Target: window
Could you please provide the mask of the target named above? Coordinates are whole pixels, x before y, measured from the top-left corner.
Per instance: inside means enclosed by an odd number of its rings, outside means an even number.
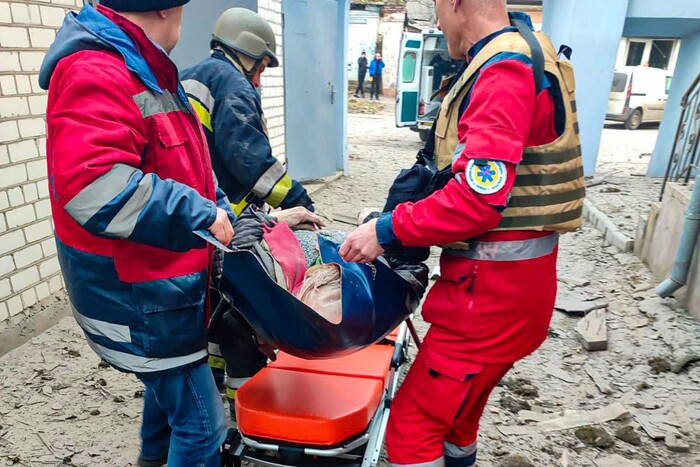
[[[673,77],[669,76],[666,77],[666,81],[665,92],[667,96],[670,92],[670,91],[672,84]]]
[[[408,52],[404,54],[402,66],[402,83],[409,83],[413,82],[415,78],[416,66],[416,62],[417,56],[415,52]]]
[[[671,55],[673,50],[674,42],[673,40],[652,40],[651,49],[649,60],[649,66],[655,68],[668,69],[670,62]]]
[[[646,44],[645,42],[638,42],[630,41],[627,55],[626,66],[638,66],[642,64],[642,61]]]
[[[628,75],[624,73],[614,73],[613,81],[612,85],[611,92],[625,92],[626,83],[627,81]]]

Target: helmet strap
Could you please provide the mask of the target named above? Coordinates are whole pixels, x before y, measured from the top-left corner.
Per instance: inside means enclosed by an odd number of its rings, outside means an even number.
[[[255,60],[253,65],[249,70],[245,65],[238,52],[232,49],[224,44],[217,42],[214,48],[221,50],[229,60],[231,60],[237,64],[239,68],[244,74],[248,81],[252,81],[258,72],[263,61],[262,59]],[[246,56],[246,57],[253,61],[253,58]]]

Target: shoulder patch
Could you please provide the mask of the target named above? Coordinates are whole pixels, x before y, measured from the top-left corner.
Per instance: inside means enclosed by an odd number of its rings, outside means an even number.
[[[479,194],[486,195],[496,193],[505,187],[507,176],[506,165],[502,161],[484,160],[470,160],[465,171],[466,180],[470,188]]]

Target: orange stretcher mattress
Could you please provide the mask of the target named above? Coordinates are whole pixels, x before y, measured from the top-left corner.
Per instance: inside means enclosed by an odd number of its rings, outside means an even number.
[[[391,361],[394,351],[394,346],[377,344],[345,357],[328,360],[304,360],[283,353],[279,354],[277,360],[256,375],[237,392],[236,407],[239,430],[247,437],[284,443],[328,447],[335,446],[362,433],[366,430],[382,400],[388,380]]]

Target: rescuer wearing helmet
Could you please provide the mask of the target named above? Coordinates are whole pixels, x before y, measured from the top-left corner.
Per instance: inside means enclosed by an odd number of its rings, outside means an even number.
[[[213,169],[221,189],[226,193],[235,213],[239,215],[250,205],[261,207],[265,204],[284,209],[295,208],[296,217],[303,216],[302,222],[320,223],[320,219],[308,211],[313,211],[312,201],[304,187],[289,177],[285,166],[273,155],[261,104],[260,87],[261,75],[267,67],[273,68],[279,65],[276,53],[276,39],[272,26],[256,13],[245,8],[230,8],[217,19],[211,41],[211,55],[198,64],[181,73],[182,84],[193,108],[200,118],[209,147]],[[235,393],[241,385],[266,365],[268,356],[273,357],[271,349],[261,352],[248,324],[228,303],[218,303],[218,293],[213,291],[213,304],[217,307],[209,327],[209,362],[220,386],[226,374],[226,389],[233,418]]]

